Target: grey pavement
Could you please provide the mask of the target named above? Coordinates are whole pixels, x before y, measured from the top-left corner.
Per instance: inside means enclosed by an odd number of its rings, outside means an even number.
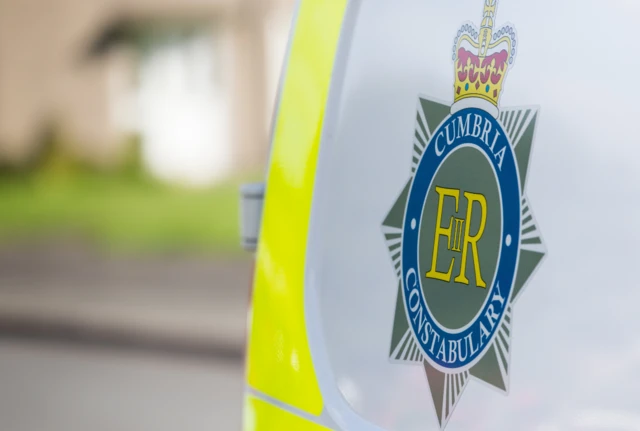
[[[141,352],[59,345],[40,342],[36,343],[20,340],[8,340],[0,338],[0,429],[11,431],[133,431],[220,430],[241,430],[243,381],[243,365],[238,362],[169,357]]]
[[[101,253],[74,243],[12,245],[0,247],[0,334],[28,337],[73,339],[105,345],[145,346],[158,349],[184,351],[212,356],[224,356],[240,359],[244,351],[247,309],[251,277],[251,262],[248,257],[243,260],[223,260],[210,257],[158,256],[152,258],[135,256],[115,256]]]

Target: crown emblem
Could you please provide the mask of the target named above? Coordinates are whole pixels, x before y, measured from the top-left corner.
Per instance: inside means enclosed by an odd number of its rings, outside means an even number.
[[[482,20],[480,30],[472,23],[465,23],[457,33],[454,43],[453,52],[453,58],[455,66],[454,103],[450,111],[454,113],[462,109],[473,107],[482,109],[497,117],[499,113],[499,99],[508,69],[512,66],[516,53],[516,31],[512,25],[506,25],[494,32],[494,22],[498,4],[498,0],[485,0]]]

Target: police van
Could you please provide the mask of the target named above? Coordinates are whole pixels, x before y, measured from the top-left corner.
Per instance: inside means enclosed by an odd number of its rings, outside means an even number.
[[[301,0],[298,4],[279,91],[266,182],[244,188],[243,231],[246,247],[256,249],[246,366],[245,430],[640,430],[640,283],[635,271],[639,254],[640,191],[638,122],[640,91],[632,74],[640,70],[635,37],[640,3],[627,0],[592,1],[456,0]]]

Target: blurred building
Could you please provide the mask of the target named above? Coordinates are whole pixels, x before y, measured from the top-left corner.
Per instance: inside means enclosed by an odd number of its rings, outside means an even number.
[[[235,171],[256,169],[265,162],[270,116],[292,16],[293,0],[0,0],[0,159],[18,164],[29,158],[36,149],[43,133],[53,125],[71,151],[84,159],[100,165],[114,165],[124,152],[125,136],[136,134],[142,137],[144,161],[152,172],[163,179],[200,184],[212,182]]]

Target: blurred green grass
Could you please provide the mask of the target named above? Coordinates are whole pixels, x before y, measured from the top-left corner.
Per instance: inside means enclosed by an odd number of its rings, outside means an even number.
[[[84,174],[70,178],[39,177],[34,179],[0,179],[0,241],[56,235],[80,236],[100,246],[121,251],[148,252],[188,252],[233,255],[240,253],[238,226],[238,188],[241,181],[230,181],[207,190],[192,190],[124,177]]]
[[[26,239],[54,237],[79,237],[97,246],[121,252],[164,253],[198,253],[240,257],[242,253],[239,236],[239,185],[243,182],[257,179],[256,174],[230,179],[219,185],[205,189],[191,189],[164,184],[151,179],[130,163],[116,172],[107,172],[79,167],[68,161],[68,157],[48,153],[46,162],[28,174],[5,172],[0,175],[0,241],[5,242]]]

